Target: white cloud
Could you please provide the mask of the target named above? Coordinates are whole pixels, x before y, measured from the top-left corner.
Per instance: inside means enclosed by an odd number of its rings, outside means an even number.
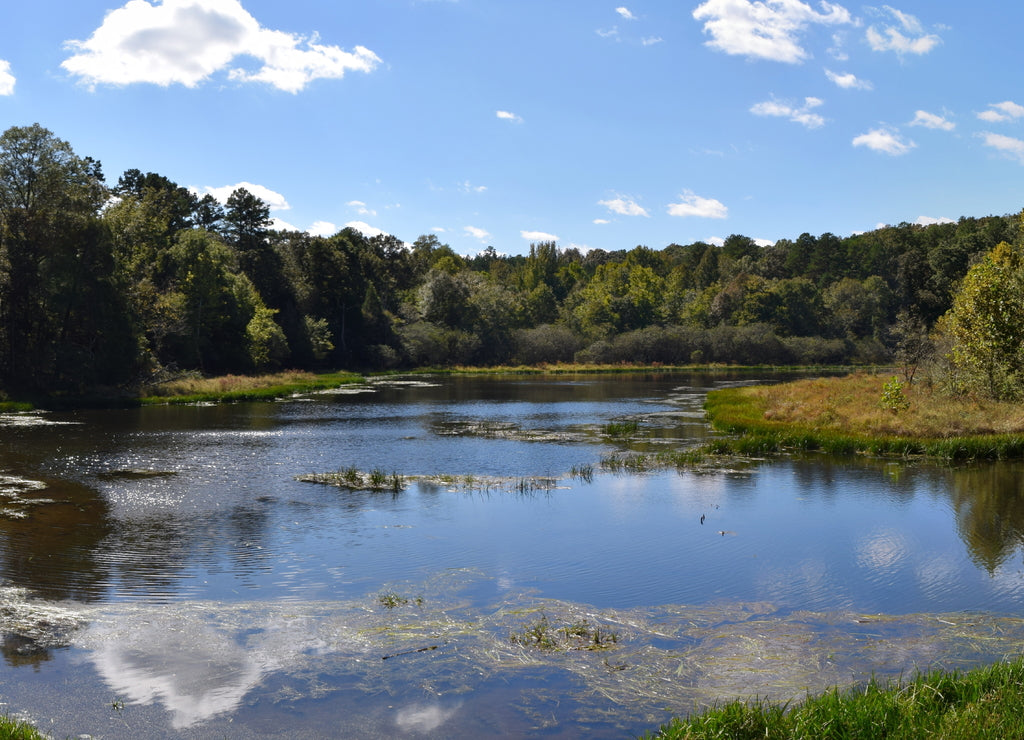
[[[253,195],[259,198],[267,204],[271,210],[287,210],[291,208],[283,195],[263,186],[244,181],[237,184],[219,187],[205,186],[202,191],[192,187],[193,192],[202,195],[213,195],[221,204],[226,204],[229,197],[236,189],[244,189]]]
[[[925,33],[919,20],[915,17],[885,5],[883,9],[895,19],[897,25],[884,25],[881,29],[871,26],[867,29],[866,37],[871,48],[876,51],[893,51],[900,55],[907,54],[925,54],[941,43],[941,39],[937,35]]]
[[[307,231],[312,235],[317,236],[328,237],[333,235],[339,231],[336,225],[330,222],[322,221],[316,221],[311,225]]]
[[[641,39],[641,44],[645,47],[655,45],[662,42],[664,40],[660,37],[645,37]]]
[[[826,68],[825,73],[827,78],[839,87],[845,89],[851,89],[870,90],[874,88],[870,81],[858,79],[854,74],[850,73],[838,74]]]
[[[365,202],[357,200],[351,200],[346,205],[355,209],[358,215],[375,217],[378,213],[376,211],[368,208]]]
[[[276,217],[271,219],[270,229],[278,231],[300,231],[302,230],[290,223]]]
[[[497,118],[510,121],[516,123],[522,123],[523,119],[519,116],[514,113],[507,111],[502,110],[498,110],[496,113]]]
[[[16,79],[11,72],[10,62],[4,60],[0,60],[0,96],[12,95],[15,89]]]
[[[616,38],[619,33],[617,27],[613,27],[610,29],[598,29],[595,31],[600,37],[605,38]]]
[[[522,238],[534,242],[554,242],[558,241],[558,237],[551,234],[539,231],[530,231],[524,230],[520,232]]]
[[[606,207],[611,212],[622,215],[635,216],[649,216],[647,210],[642,207],[632,199],[618,197],[620,198],[599,201],[598,204]]]
[[[129,0],[124,6],[108,13],[87,41],[69,41],[66,46],[74,52],[61,66],[91,86],[99,84],[123,85],[145,83],[167,86],[177,83],[192,88],[219,72],[227,69],[229,79],[241,82],[263,82],[284,91],[297,93],[315,79],[339,79],[348,71],[371,72],[380,61],[376,54],[362,46],[356,46],[352,52],[318,43],[316,36],[306,38],[261,27],[254,17],[242,7],[240,0],[154,0]],[[232,66],[239,57],[253,58],[258,63],[253,67]]]
[[[598,218],[593,220],[594,225],[606,225],[610,223],[611,223],[608,219]]]
[[[776,101],[767,101],[756,104],[750,108],[750,112],[756,115],[763,116],[784,117],[809,129],[818,128],[825,124],[825,119],[816,113],[810,112],[815,108],[819,107],[824,103],[820,98],[806,97],[801,107],[795,107],[787,103]]]
[[[990,104],[989,109],[976,115],[980,119],[989,122],[1002,122],[1018,118],[1024,116],[1024,107],[1011,101],[1005,101],[997,104]]]
[[[927,216],[919,216],[915,221],[916,224],[924,226],[939,224],[947,224],[956,223],[953,219],[946,217],[940,217],[936,218]]]
[[[985,145],[997,149],[1002,153],[1010,157],[1018,160],[1024,165],[1024,141],[1011,137],[987,132],[980,134],[983,139]]]
[[[852,23],[850,13],[840,5],[821,1],[821,13],[799,0],[766,0],[755,2],[748,0],[707,0],[693,11],[693,17],[699,21],[704,21],[703,32],[712,38],[705,44],[724,53],[789,63],[798,63],[810,56],[800,44],[800,34],[811,24],[839,25]]]
[[[459,184],[459,188],[462,192],[467,193],[482,193],[487,190],[487,186],[475,186],[470,183],[471,182],[467,180]]]
[[[906,154],[917,145],[913,142],[903,140],[895,130],[881,128],[872,130],[865,134],[855,137],[852,142],[853,146],[864,146],[875,151],[895,156]]]
[[[485,241],[492,237],[490,233],[483,229],[471,226],[464,227],[464,232],[468,235],[481,241]]]
[[[718,200],[704,198],[687,189],[680,197],[681,201],[677,203],[669,204],[667,208],[669,215],[680,217],[694,217],[724,219],[728,214],[728,208]]]
[[[618,7],[614,10],[623,18],[629,20],[635,20],[636,16],[626,7]]]
[[[955,129],[955,124],[941,116],[921,110],[915,112],[915,118],[911,121],[909,125],[914,126],[921,126],[932,129],[947,131],[951,131]]]
[[[382,230],[372,226],[362,221],[351,221],[344,224],[345,228],[352,228],[360,232],[367,237],[371,237],[383,235],[387,234]]]

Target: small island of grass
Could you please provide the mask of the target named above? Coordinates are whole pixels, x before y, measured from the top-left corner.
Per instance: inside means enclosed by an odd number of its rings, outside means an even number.
[[[1024,405],[974,396],[951,396],[926,383],[905,383],[891,375],[857,373],[844,377],[807,379],[777,385],[728,388],[710,392],[705,406],[714,428],[738,437],[716,443],[719,451],[745,454],[795,450],[818,450],[835,454],[921,455],[951,460],[1024,458]]]

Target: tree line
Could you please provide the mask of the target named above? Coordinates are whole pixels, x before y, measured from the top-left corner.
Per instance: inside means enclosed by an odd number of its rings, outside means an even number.
[[[904,223],[848,237],[805,234],[764,247],[743,235],[731,235],[720,245],[701,242],[583,253],[547,242],[532,244],[527,255],[501,255],[491,246],[474,256],[460,256],[434,235],[421,236],[409,245],[390,235],[368,236],[348,227],[329,237],[272,230],[268,204],[241,188],[222,204],[211,196],[201,197],[161,175],[132,168],[108,185],[99,161],[75,154],[70,145],[39,125],[9,128],[0,137],[0,388],[9,392],[77,392],[98,388],[131,387],[179,372],[244,373],[281,369],[381,369],[429,365],[582,362],[797,364],[888,362],[907,352],[947,314],[968,271],[1001,243],[1020,244],[1020,224],[1014,216],[992,216],[926,226]]]

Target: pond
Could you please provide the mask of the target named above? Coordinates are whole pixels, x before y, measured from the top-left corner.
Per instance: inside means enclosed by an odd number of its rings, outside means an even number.
[[[826,688],[935,667],[966,668],[1020,653],[1024,647],[1024,466],[1014,462],[950,468],[918,461],[814,456],[732,462],[724,468],[623,474],[601,465],[613,456],[692,447],[713,436],[700,410],[707,390],[727,384],[771,381],[769,375],[586,375],[582,376],[423,376],[384,379],[272,403],[0,415],[0,710],[29,719],[51,736],[147,737],[629,737],[712,702],[755,695],[786,701]],[[396,485],[371,492],[300,480],[301,475],[374,470]]]

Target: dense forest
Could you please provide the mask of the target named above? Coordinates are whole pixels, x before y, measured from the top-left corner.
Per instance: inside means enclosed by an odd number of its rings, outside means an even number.
[[[701,242],[583,253],[548,243],[532,244],[528,255],[503,256],[492,247],[473,257],[460,256],[431,234],[406,244],[391,235],[368,237],[349,227],[330,237],[272,230],[268,205],[240,188],[223,205],[210,196],[201,197],[159,174],[132,169],[108,185],[98,161],[75,154],[70,145],[38,125],[8,129],[0,138],[0,389],[12,393],[129,387],[182,372],[243,373],[276,369],[376,369],[434,365],[567,362],[803,364],[888,362],[916,336],[925,336],[949,308],[969,268],[1000,243],[1021,243],[1017,216],[993,216],[925,226],[906,223],[848,237],[804,234],[763,247],[747,236],[731,235],[720,246]]]

